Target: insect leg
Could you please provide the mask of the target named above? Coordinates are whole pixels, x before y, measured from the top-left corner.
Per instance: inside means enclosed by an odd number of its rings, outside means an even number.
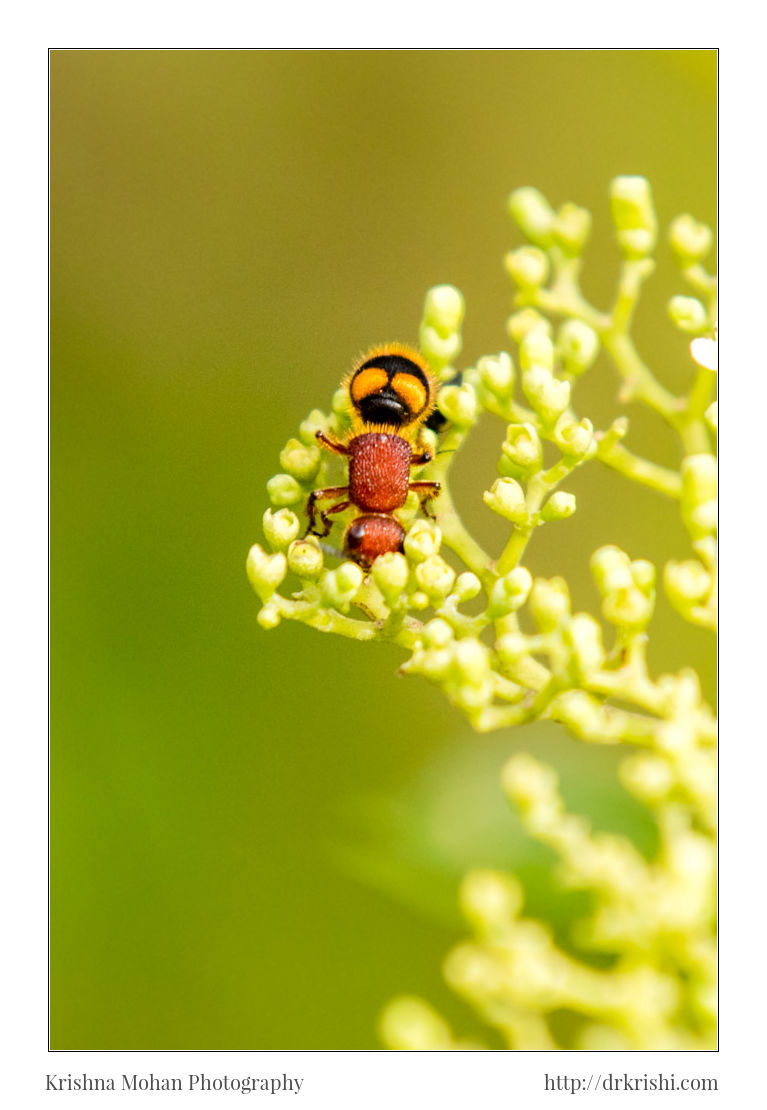
[[[310,494],[307,501],[306,510],[309,522],[306,534],[315,534],[315,516],[317,511],[316,502],[320,500],[339,498],[343,498],[348,492],[348,486],[337,486],[313,490]],[[321,516],[326,527],[326,531],[320,534],[327,535],[330,530],[330,526],[325,518],[327,513],[321,512]],[[344,502],[344,507],[349,503]],[[331,511],[339,511],[335,509]]]
[[[429,502],[438,495],[441,489],[441,483],[434,481],[417,481],[409,483],[408,488],[417,492],[419,498],[421,509],[425,515],[433,518],[434,514],[430,510]]]
[[[325,435],[322,431],[318,430],[315,434],[318,441],[328,450],[334,453],[345,456],[349,454],[348,447],[344,444],[337,441]]]

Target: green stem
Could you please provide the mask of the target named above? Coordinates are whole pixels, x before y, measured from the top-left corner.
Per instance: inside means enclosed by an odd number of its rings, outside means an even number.
[[[492,584],[493,576],[489,571],[490,557],[474,539],[465,527],[454,504],[449,484],[448,473],[455,453],[466,438],[467,429],[453,428],[444,441],[435,460],[424,471],[429,480],[440,481],[441,489],[435,505],[435,515],[442,533],[443,541],[461,558],[464,563],[480,580],[487,589]]]
[[[603,334],[603,342],[625,384],[628,399],[636,398],[643,401],[658,412],[665,420],[675,428],[679,427],[680,401],[661,385],[640,357],[630,336],[623,331],[612,329]]]
[[[615,441],[602,440],[598,445],[597,456],[604,464],[638,483],[646,485],[659,492],[678,500],[681,495],[682,481],[678,473],[636,455]]]

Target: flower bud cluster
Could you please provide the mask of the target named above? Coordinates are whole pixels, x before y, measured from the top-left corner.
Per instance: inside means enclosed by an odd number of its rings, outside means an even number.
[[[602,613],[606,620],[620,628],[636,632],[645,628],[653,614],[655,597],[655,567],[646,560],[636,560],[632,562],[627,554],[615,546],[608,545],[597,550],[591,558],[592,573],[603,599]]]
[[[266,629],[287,618],[360,639],[389,639],[412,653],[401,669],[432,680],[479,731],[543,719],[562,724],[580,741],[635,748],[619,765],[620,780],[632,796],[651,810],[658,835],[658,849],[646,859],[627,836],[592,829],[588,819],[566,810],[554,769],[520,752],[504,768],[503,783],[527,830],[557,854],[562,884],[592,894],[587,917],[569,925],[568,945],[561,948],[546,925],[522,916],[523,890],[519,878],[486,868],[470,871],[460,888],[460,905],[475,938],[453,949],[445,965],[446,978],[513,1047],[556,1048],[556,1011],[579,1013],[583,1029],[567,1047],[708,1048],[714,1028],[713,892],[715,800],[715,722],[692,670],[651,680],[643,653],[655,600],[655,567],[609,544],[593,553],[591,567],[612,642],[605,647],[602,623],[587,612],[574,612],[564,577],[536,578],[520,563],[537,525],[566,519],[576,510],[575,496],[556,487],[579,465],[595,456],[615,470],[678,499],[695,556],[665,563],[662,582],[671,604],[687,620],[713,627],[715,592],[716,462],[704,447],[717,419],[710,378],[696,370],[690,399],[672,397],[637,360],[619,364],[638,288],[649,270],[658,229],[650,188],[644,177],[621,177],[613,183],[609,201],[623,258],[614,310],[602,314],[586,302],[578,283],[578,261],[590,231],[590,214],[570,203],[556,211],[536,189],[517,189],[508,208],[528,242],[508,253],[504,263],[518,290],[507,328],[518,352],[486,356],[453,380],[451,365],[460,353],[464,300],[453,286],[434,286],[425,298],[420,347],[442,385],[436,401],[448,430],[420,430],[418,448],[431,450],[435,479],[446,479],[450,458],[485,409],[507,426],[494,480],[482,499],[509,525],[504,551],[487,557],[457,516],[447,480],[433,505],[441,526],[421,512],[416,490],[396,513],[405,530],[404,550],[385,553],[366,571],[303,531],[307,492],[326,483],[317,430],[341,432],[351,419],[346,389],[335,392],[330,416],[315,408],[280,454],[281,471],[267,483],[271,506],[263,515],[264,549],[256,543],[248,554],[247,574],[262,604],[257,620]],[[578,378],[599,359],[601,344],[640,400],[655,405],[695,448],[676,473],[636,456],[624,445],[625,417],[601,433],[570,406]],[[671,224],[670,243],[694,296],[673,296],[667,309],[676,327],[692,336],[691,355],[709,369],[714,313],[712,288],[700,262],[711,247],[711,231],[684,215]],[[418,998],[395,999],[381,1018],[381,1037],[390,1047],[426,1050],[467,1047],[434,1010]],[[611,965],[599,968],[571,954],[574,947],[610,955]],[[460,572],[442,555],[442,536],[466,569]],[[288,572],[299,580],[300,592],[278,594]],[[494,624],[495,646],[486,632]]]
[[[475,719],[493,701],[495,686],[491,652],[483,643],[471,636],[458,639],[447,620],[436,617],[424,625],[410,659],[400,668],[404,672],[421,674],[440,685],[451,702],[458,707],[471,719]]]

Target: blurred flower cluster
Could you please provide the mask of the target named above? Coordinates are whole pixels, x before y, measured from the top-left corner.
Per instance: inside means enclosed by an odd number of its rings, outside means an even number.
[[[507,327],[511,347],[456,373],[465,303],[453,286],[436,286],[426,297],[419,344],[441,386],[436,403],[446,423],[441,433],[427,432],[434,458],[421,475],[442,484],[431,521],[419,514],[415,495],[398,515],[406,529],[404,551],[378,557],[368,574],[306,535],[302,514],[310,490],[344,478],[341,460],[323,457],[316,444],[317,429],[342,438],[351,425],[347,396],[339,389],[329,413],[313,410],[280,455],[282,470],[267,484],[272,506],[263,516],[264,546],[254,544],[247,559],[248,576],[262,603],[257,620],[267,629],[287,618],[360,640],[393,640],[410,653],[401,670],[433,681],[480,733],[546,718],[560,722],[585,743],[620,745],[626,753],[619,770],[624,786],[652,812],[660,835],[657,857],[648,861],[626,837],[592,831],[587,817],[566,813],[554,770],[525,754],[515,755],[503,770],[503,787],[529,832],[556,852],[562,886],[591,893],[591,910],[563,945],[545,923],[524,916],[522,886],[513,875],[478,870],[464,877],[460,902],[474,936],[447,955],[447,982],[511,1048],[558,1048],[550,1015],[563,1010],[578,1015],[572,1048],[710,1048],[715,1042],[715,718],[693,669],[652,677],[645,656],[659,579],[674,610],[693,624],[714,630],[716,621],[716,346],[716,280],[702,264],[712,245],[712,231],[687,214],[673,220],[667,237],[686,290],[667,306],[673,325],[690,336],[691,387],[685,397],[672,394],[641,358],[630,331],[642,285],[652,273],[658,226],[649,183],[641,177],[619,177],[610,184],[611,213],[621,257],[613,306],[603,312],[585,299],[578,281],[592,217],[571,203],[555,211],[537,189],[521,188],[510,196],[509,212],[526,241],[504,259],[516,292]],[[565,575],[545,579],[524,563],[534,530],[568,518],[577,510],[575,496],[562,487],[575,469],[594,460],[676,502],[690,542],[689,558],[657,567],[614,546],[603,546],[590,557],[592,574],[601,597],[601,613],[573,612]],[[604,351],[619,377],[619,401],[644,403],[679,435],[679,468],[669,469],[630,450],[625,415],[601,430],[575,410],[576,383]],[[489,555],[465,528],[450,495],[450,465],[483,412],[498,418],[506,429],[498,450],[497,477],[481,494],[486,507],[510,525],[502,551]],[[381,1016],[381,1039],[394,1048],[482,1047],[454,1037],[444,1020],[422,1000],[400,997]]]

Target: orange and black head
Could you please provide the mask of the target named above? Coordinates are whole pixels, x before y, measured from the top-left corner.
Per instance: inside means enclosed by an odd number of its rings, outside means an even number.
[[[392,344],[377,348],[367,354],[355,368],[348,380],[348,390],[356,426],[367,428],[374,427],[395,430],[399,433],[422,424],[433,410],[435,387],[427,364],[420,354],[407,347]]]

